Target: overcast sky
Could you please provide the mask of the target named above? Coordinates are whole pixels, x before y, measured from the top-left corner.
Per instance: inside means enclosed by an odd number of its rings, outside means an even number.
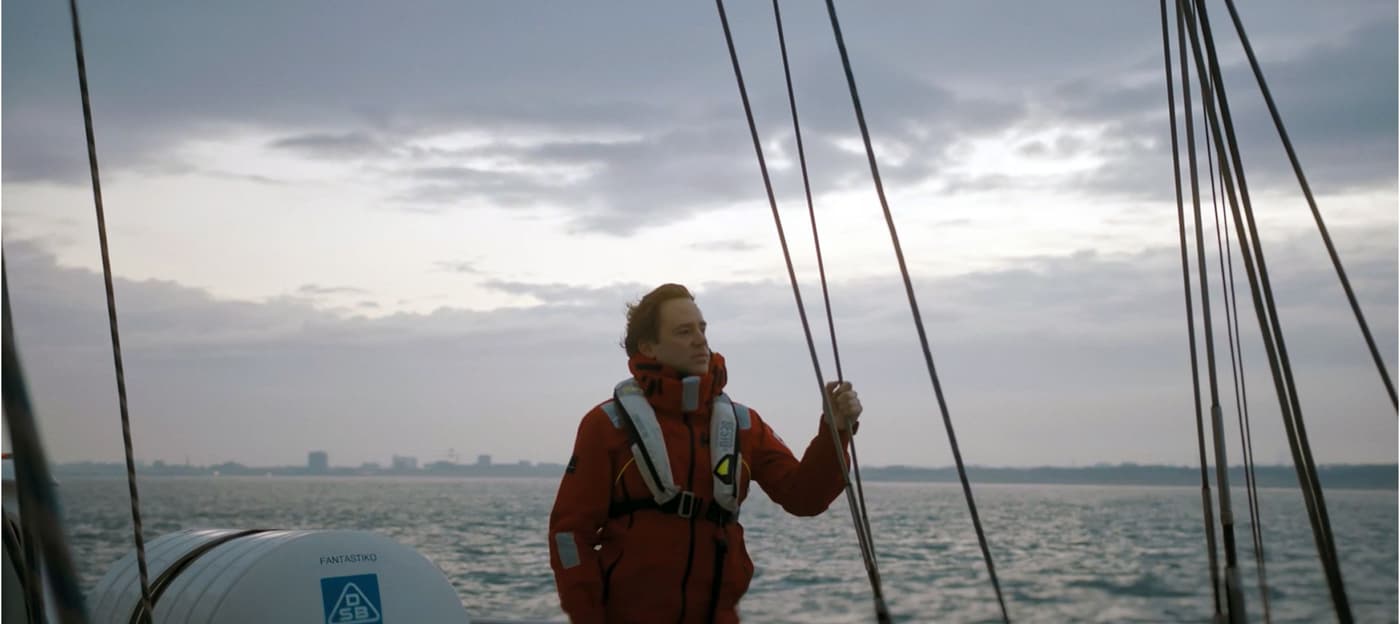
[[[816,384],[714,6],[707,3],[254,2],[174,5],[146,2],[84,5],[84,33],[137,457],[196,463],[300,464],[316,448],[340,466],[415,454],[422,462],[490,453],[499,461],[566,461],[580,417],[628,373],[620,347],[624,304],[667,280],[690,284],[731,367],[730,396],[755,408],[799,451],[818,429]],[[838,7],[884,179],[965,460],[980,465],[1064,465],[1127,461],[1193,464],[1196,446],[1157,2],[843,3]],[[6,3],[3,7],[3,210],[5,253],[22,356],[53,459],[119,460],[121,435],[67,8],[57,3]],[[1395,2],[1297,2],[1242,7],[1244,22],[1392,375],[1397,352],[1397,19]],[[859,446],[864,464],[949,465],[951,457],[867,165],[823,4],[784,4],[785,25],[844,365],[867,406]],[[1398,425],[1222,8],[1211,5],[1248,176],[1315,455],[1319,462],[1395,462]],[[730,3],[727,7],[827,377],[833,370],[770,3]],[[1286,460],[1287,448],[1242,270],[1237,259],[1255,456],[1265,464]],[[1219,322],[1220,370],[1233,464],[1240,461],[1223,321]],[[1206,218],[1214,314],[1222,312],[1213,222]]]

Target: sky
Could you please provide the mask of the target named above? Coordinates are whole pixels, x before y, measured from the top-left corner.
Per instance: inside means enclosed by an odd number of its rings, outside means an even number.
[[[819,431],[817,382],[715,8],[707,3],[334,2],[157,3],[84,4],[81,15],[136,454],[141,461],[294,465],[325,449],[332,465],[387,464],[394,454],[436,459],[567,462],[579,419],[628,373],[620,346],[625,304],[664,282],[689,284],[730,367],[729,395],[753,408],[799,451]],[[1197,447],[1158,3],[1091,1],[1067,5],[982,3],[840,3],[838,11],[891,209],[964,461],[983,466],[1196,463]],[[5,259],[23,363],[51,459],[118,461],[123,452],[70,23],[61,3],[4,3],[0,181]],[[1397,362],[1397,10],[1394,2],[1291,2],[1242,7],[1242,19],[1392,378]],[[784,24],[843,370],[866,406],[858,447],[864,465],[946,466],[953,461],[823,5],[785,3]],[[1319,463],[1396,462],[1397,421],[1222,6],[1211,5],[1241,151],[1314,454]],[[771,4],[729,2],[727,9],[824,377],[835,374]],[[1287,444],[1240,260],[1236,257],[1246,389],[1256,461],[1287,462]],[[1241,457],[1209,185],[1204,229],[1230,463]]]

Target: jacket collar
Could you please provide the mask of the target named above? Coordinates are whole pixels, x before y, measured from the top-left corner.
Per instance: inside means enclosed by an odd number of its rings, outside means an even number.
[[[699,376],[688,376],[654,359],[638,354],[629,358],[629,369],[642,389],[648,401],[658,413],[681,413],[695,411],[708,404],[721,393],[727,381],[727,374],[724,359],[719,353],[712,351],[707,372]]]

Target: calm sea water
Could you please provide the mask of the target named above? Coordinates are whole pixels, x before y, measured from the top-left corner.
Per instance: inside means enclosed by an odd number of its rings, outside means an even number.
[[[557,605],[547,552],[547,519],[557,481],[550,479],[316,478],[161,478],[141,482],[143,516],[148,538],[184,528],[332,528],[376,530],[422,552],[447,573],[473,616],[565,620]],[[981,484],[975,494],[1013,621],[1031,622],[1206,622],[1211,602],[1198,489]],[[996,603],[960,488],[956,485],[880,483],[865,487],[886,595],[898,622],[970,622],[998,620]],[[749,547],[757,572],[740,611],[749,622],[873,622],[870,592],[844,496],[821,518],[792,518],[757,492],[744,511]],[[1397,622],[1397,492],[1337,490],[1326,493],[1352,609],[1359,622]],[[1273,488],[1260,493],[1272,615],[1275,622],[1322,622],[1335,620],[1298,491]],[[116,560],[132,549],[129,511],[123,480],[73,480],[60,487],[73,547],[90,591]],[[1262,621],[1243,490],[1234,493],[1251,621]]]

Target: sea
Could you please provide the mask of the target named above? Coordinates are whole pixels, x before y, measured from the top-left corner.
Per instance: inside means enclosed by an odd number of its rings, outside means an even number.
[[[558,605],[548,556],[547,521],[558,482],[550,478],[309,477],[159,477],[140,480],[141,511],[147,539],[186,528],[358,529],[379,532],[419,551],[444,570],[472,617],[567,622]],[[1011,619],[1017,622],[1210,622],[1213,602],[1199,488],[1071,485],[973,485],[976,502]],[[864,483],[864,493],[882,588],[896,622],[996,622],[1001,615],[960,485],[942,483]],[[740,610],[744,622],[875,622],[871,583],[861,558],[848,499],[842,495],[823,516],[791,517],[756,489],[743,512],[747,543],[757,571]],[[1330,490],[1325,493],[1349,603],[1357,622],[1397,622],[1397,492],[1393,490]],[[1297,489],[1267,488],[1258,492],[1270,620],[1277,623],[1337,621],[1301,496]],[[66,527],[85,588],[90,593],[116,561],[134,549],[127,489],[123,479],[72,478],[59,486]],[[1240,568],[1250,621],[1265,621],[1245,492],[1232,490]]]

